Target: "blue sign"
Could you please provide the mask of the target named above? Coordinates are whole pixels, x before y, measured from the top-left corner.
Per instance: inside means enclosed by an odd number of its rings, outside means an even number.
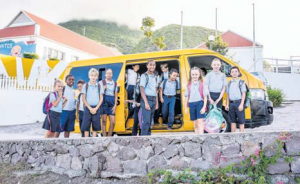
[[[36,49],[36,45],[35,41],[27,41],[15,42],[12,40],[7,40],[9,41],[0,42],[0,54],[9,55],[13,56],[22,57],[24,53],[24,52],[31,53],[35,53]]]

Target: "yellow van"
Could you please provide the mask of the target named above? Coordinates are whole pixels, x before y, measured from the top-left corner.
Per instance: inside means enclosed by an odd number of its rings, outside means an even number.
[[[116,113],[116,124],[114,132],[118,134],[131,134],[133,125],[133,117],[129,117],[128,112],[128,105],[124,103],[127,98],[127,95],[125,85],[125,71],[133,66],[133,64],[139,64],[140,66],[138,73],[142,74],[147,71],[146,62],[150,59],[156,60],[156,69],[161,74],[160,67],[161,63],[168,63],[169,69],[174,68],[179,71],[180,89],[177,93],[177,97],[175,109],[175,122],[172,130],[167,130],[167,125],[163,124],[160,117],[160,124],[153,124],[152,132],[176,132],[193,131],[193,124],[190,120],[189,114],[185,112],[184,102],[185,98],[184,95],[188,81],[189,72],[191,67],[196,66],[204,70],[211,71],[211,61],[215,58],[219,58],[222,62],[221,71],[225,73],[227,77],[227,81],[231,79],[229,71],[232,66],[238,66],[241,71],[241,77],[247,84],[252,94],[251,105],[245,111],[246,122],[245,126],[250,128],[271,124],[273,121],[273,106],[272,102],[268,101],[268,97],[263,82],[258,79],[232,61],[215,52],[209,50],[197,49],[191,49],[187,50],[178,50],[126,55],[106,58],[92,59],[73,62],[69,64],[65,71],[64,76],[71,74],[75,76],[75,86],[79,79],[86,81],[88,81],[88,71],[92,68],[96,68],[99,72],[99,81],[105,78],[105,69],[110,68],[113,70],[113,80],[117,81],[118,85],[118,101]],[[226,121],[224,121],[222,128],[222,132],[226,132],[230,131],[227,112],[223,109],[223,115]],[[76,121],[76,132],[79,132],[79,123]],[[223,106],[224,108],[225,104],[226,94],[225,93]]]

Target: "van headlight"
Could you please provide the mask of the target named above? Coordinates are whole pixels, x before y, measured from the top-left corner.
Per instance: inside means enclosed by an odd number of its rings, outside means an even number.
[[[265,100],[266,95],[265,97],[265,91],[261,89],[250,89],[251,95],[251,99],[254,100]]]

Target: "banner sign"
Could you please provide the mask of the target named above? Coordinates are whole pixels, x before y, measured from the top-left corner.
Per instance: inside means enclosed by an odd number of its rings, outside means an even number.
[[[24,52],[31,53],[35,53],[36,49],[36,45],[35,41],[26,41],[14,42],[13,40],[10,40],[6,41],[0,42],[0,54],[8,55],[13,56],[19,57],[23,57]]]

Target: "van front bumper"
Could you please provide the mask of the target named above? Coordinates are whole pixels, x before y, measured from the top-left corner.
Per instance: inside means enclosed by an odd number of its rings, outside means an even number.
[[[251,115],[252,119],[250,120],[246,120],[245,126],[251,128],[268,125],[272,124],[274,118],[273,111],[273,104],[271,101],[263,100],[251,100]]]

